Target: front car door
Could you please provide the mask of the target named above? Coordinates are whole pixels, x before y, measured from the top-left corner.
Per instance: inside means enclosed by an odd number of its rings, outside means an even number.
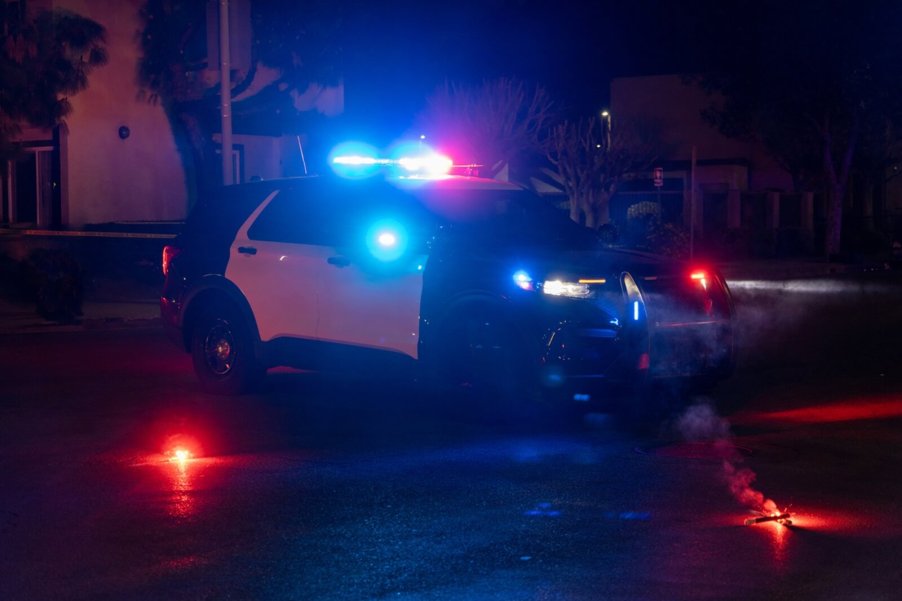
[[[321,340],[368,348],[392,351],[416,358],[419,335],[419,323],[423,276],[426,260],[426,243],[435,225],[434,218],[410,197],[382,182],[366,186],[356,186],[341,191],[342,196],[329,203],[342,209],[333,215],[333,238],[319,285],[319,318],[316,337]]]

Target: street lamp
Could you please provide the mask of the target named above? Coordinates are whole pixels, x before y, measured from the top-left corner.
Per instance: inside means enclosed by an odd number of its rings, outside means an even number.
[[[605,141],[605,149],[609,151],[611,144],[611,113],[606,109],[601,110],[603,133]]]

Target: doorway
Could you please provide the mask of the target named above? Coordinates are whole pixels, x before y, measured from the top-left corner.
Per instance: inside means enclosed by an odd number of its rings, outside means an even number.
[[[8,160],[3,171],[3,221],[10,225],[22,227],[50,228],[54,223],[55,206],[54,163],[54,146],[23,146],[16,157]]]

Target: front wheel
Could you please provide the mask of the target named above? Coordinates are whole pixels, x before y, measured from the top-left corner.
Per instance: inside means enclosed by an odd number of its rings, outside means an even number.
[[[191,349],[194,368],[204,390],[211,393],[226,395],[237,395],[251,391],[261,380],[265,371],[258,363],[254,355],[254,350],[250,333],[246,324],[234,309],[220,305],[214,305],[205,309],[192,330]]]
[[[473,408],[489,417],[502,416],[506,419],[529,414],[531,401],[535,401],[535,377],[529,358],[528,347],[512,323],[505,319],[496,310],[466,312],[448,320],[440,330],[439,345],[431,355],[433,372],[445,384],[464,393],[463,397],[476,404]]]

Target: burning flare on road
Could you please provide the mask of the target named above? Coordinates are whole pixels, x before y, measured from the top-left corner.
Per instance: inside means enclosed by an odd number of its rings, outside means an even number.
[[[743,459],[733,441],[729,422],[717,414],[710,403],[702,402],[689,407],[678,419],[677,425],[684,438],[689,441],[704,440],[713,441],[723,455],[723,477],[731,493],[736,500],[747,507],[758,516],[744,520],[744,525],[752,525],[767,522],[773,522],[788,526],[792,524],[790,512],[779,509],[776,503],[754,487],[755,473],[747,467],[742,466]]]
[[[188,449],[179,447],[172,451],[169,460],[170,462],[174,462],[182,465],[192,458],[192,453]]]
[[[790,513],[784,511],[782,512],[777,512],[771,515],[764,515],[759,517],[746,519],[744,523],[747,526],[767,522],[776,522],[782,525],[791,525],[792,523]]]

